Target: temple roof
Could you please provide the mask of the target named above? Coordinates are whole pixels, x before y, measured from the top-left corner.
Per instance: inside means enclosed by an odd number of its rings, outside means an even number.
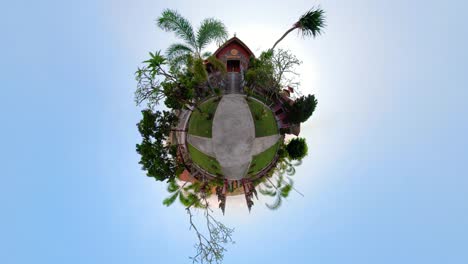
[[[233,43],[237,43],[238,44],[242,47],[247,51],[249,56],[253,56],[255,57],[254,53],[249,49],[247,45],[238,38],[235,36],[228,40],[215,51],[213,55],[215,56],[226,47],[231,44]]]

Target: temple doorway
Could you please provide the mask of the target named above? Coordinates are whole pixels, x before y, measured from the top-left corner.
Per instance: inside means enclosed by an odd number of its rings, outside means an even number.
[[[240,61],[238,60],[228,60],[227,63],[227,71],[230,72],[240,72]]]

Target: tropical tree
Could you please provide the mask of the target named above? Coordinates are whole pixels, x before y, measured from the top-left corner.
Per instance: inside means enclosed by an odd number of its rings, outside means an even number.
[[[177,116],[169,111],[159,111],[153,112],[149,109],[147,109],[142,111],[143,118],[137,125],[142,138],[142,142],[136,145],[136,150],[141,156],[140,163],[143,169],[147,172],[147,176],[152,177],[159,181],[169,180],[170,181],[174,179],[181,171],[182,166],[177,162],[176,155],[176,150],[174,146],[170,146],[167,142],[171,129],[177,121]]]
[[[297,87],[300,83],[295,79],[299,75],[296,71],[296,67],[303,63],[289,50],[278,49],[272,56],[272,60],[274,71],[273,76],[276,83],[278,87],[287,87],[285,86]]]
[[[157,25],[166,32],[174,32],[176,36],[180,38],[185,43],[177,43],[170,45],[167,51],[167,56],[169,60],[176,62],[184,61],[188,55],[192,56],[198,59],[206,58],[211,56],[211,54],[203,51],[210,43],[215,42],[219,45],[226,41],[228,34],[225,25],[219,20],[212,18],[207,18],[202,21],[201,24],[196,33],[195,32],[190,22],[176,11],[167,8],[157,20]]]
[[[283,40],[288,34],[297,29],[303,37],[313,36],[314,38],[318,35],[320,35],[322,30],[325,26],[325,22],[324,13],[325,13],[322,9],[318,8],[312,8],[300,17],[300,19],[289,29],[282,35],[280,39],[277,40],[271,49],[272,51],[277,46],[279,42]]]
[[[282,204],[282,200],[288,197],[292,189],[293,190],[303,197],[303,194],[297,190],[294,186],[294,182],[292,178],[296,172],[295,168],[303,163],[299,160],[292,160],[289,156],[283,145],[279,151],[279,158],[276,167],[273,171],[271,175],[267,175],[264,181],[260,184],[259,188],[259,192],[263,195],[274,198],[273,203],[266,203],[267,208],[274,210],[278,209]]]

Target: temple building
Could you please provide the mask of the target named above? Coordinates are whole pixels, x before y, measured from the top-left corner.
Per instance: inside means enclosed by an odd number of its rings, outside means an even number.
[[[215,87],[220,89],[222,94],[244,94],[244,74],[248,70],[251,59],[255,57],[254,53],[250,50],[248,46],[238,38],[234,36],[218,48],[212,55],[225,64],[227,72],[227,75],[215,70],[214,66],[207,60],[204,63],[208,73],[208,86]],[[250,175],[241,179],[228,179],[224,176],[222,186],[215,187],[212,191],[218,197],[218,205],[224,215],[227,201],[227,196],[240,195],[244,195],[249,213],[254,204],[253,197],[258,195],[253,181],[262,177],[267,177],[269,171],[275,168],[277,159],[277,155],[270,164],[254,175]],[[188,130],[187,125],[191,111],[182,110],[179,114],[179,125],[173,129],[173,138],[171,141],[177,143],[179,161],[184,164],[186,169],[179,179],[183,181],[193,182],[198,181],[205,182],[211,179],[220,179],[218,175],[211,174],[197,166],[193,162],[187,149],[187,141]],[[279,130],[280,134],[293,134],[298,135],[300,131],[300,124],[289,124],[287,120],[287,109],[285,106],[294,103],[292,96],[294,89],[290,87],[286,87],[281,89],[277,98],[269,98],[270,103],[265,105],[271,109]],[[268,91],[255,91],[257,96],[266,98]],[[201,89],[208,89],[207,86]]]

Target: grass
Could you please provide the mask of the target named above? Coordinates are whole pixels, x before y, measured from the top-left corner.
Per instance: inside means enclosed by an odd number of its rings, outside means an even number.
[[[274,158],[278,150],[278,148],[280,144],[279,140],[278,142],[263,152],[253,157],[252,160],[248,173],[249,174],[256,174],[270,164],[270,163]]]
[[[188,145],[188,149],[193,162],[206,171],[215,175],[220,175],[222,174],[221,167],[217,160],[214,158],[205,154],[189,144],[186,145]]]
[[[213,119],[218,103],[215,99],[210,99],[199,106],[203,113],[200,113],[196,108],[192,113],[190,117],[188,128],[188,134],[199,136],[211,138],[212,136],[212,127]],[[207,115],[211,115],[211,117],[208,121]]]
[[[265,104],[267,105],[271,105],[273,102],[267,97],[256,94],[252,94],[254,95],[250,96],[259,100]]]
[[[274,135],[278,134],[278,129],[276,121],[271,110],[266,106],[253,99],[249,99],[248,102],[251,111],[255,126],[255,137],[262,137],[267,136]]]

